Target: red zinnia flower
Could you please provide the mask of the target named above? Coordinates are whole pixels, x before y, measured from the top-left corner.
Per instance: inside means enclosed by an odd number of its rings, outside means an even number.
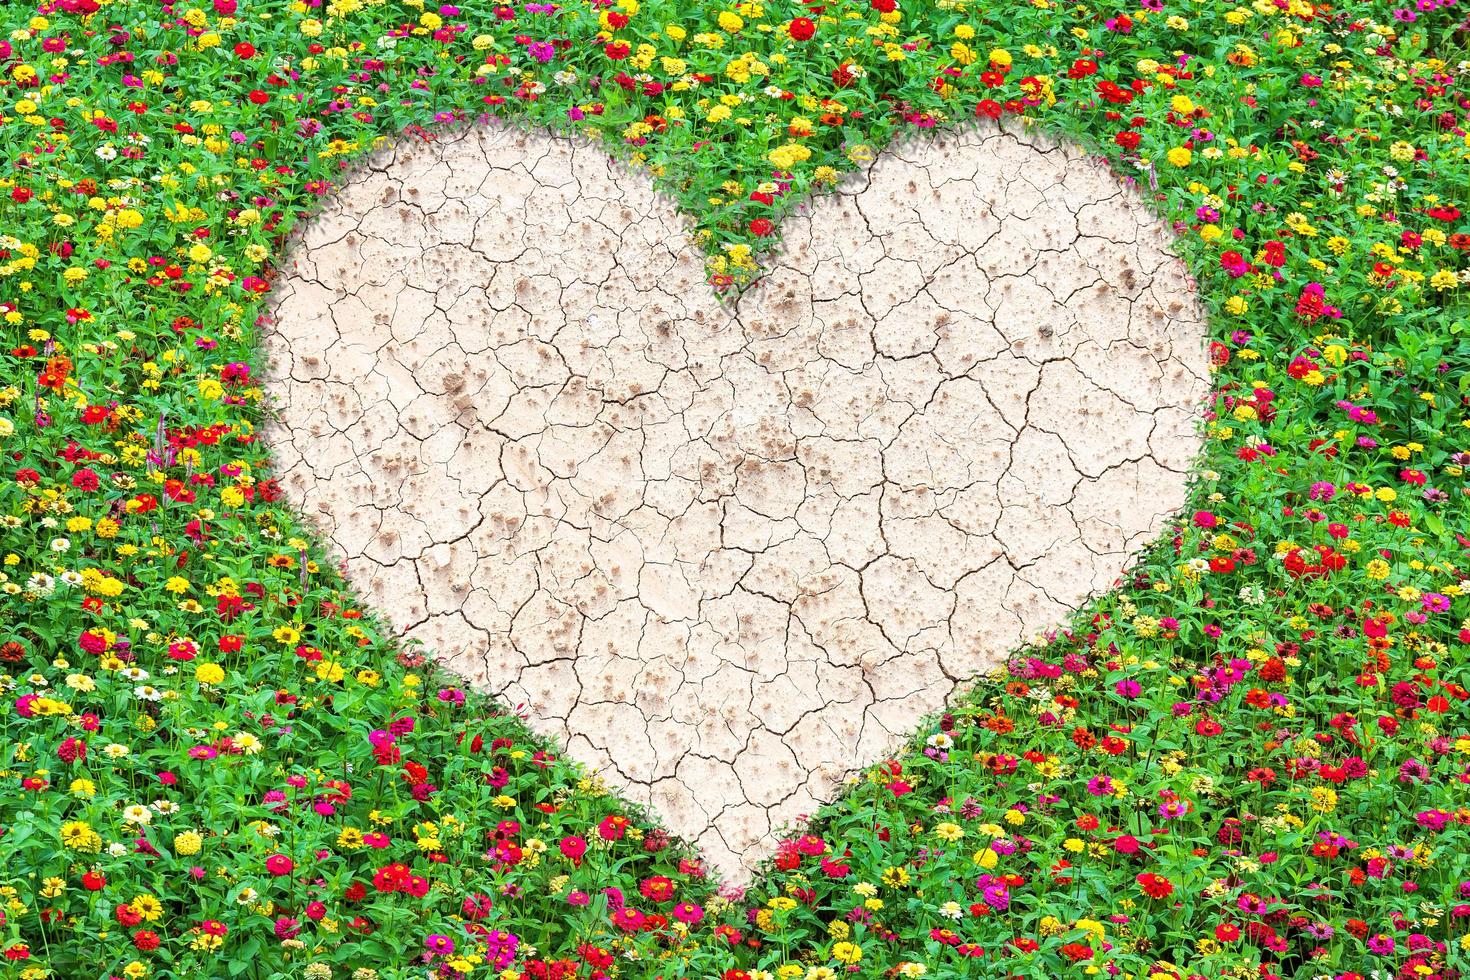
[[[1169,897],[1174,890],[1174,886],[1167,878],[1151,872],[1147,872],[1137,876],[1136,879],[1142,888],[1145,894],[1154,899],[1163,899]]]
[[[794,40],[801,41],[811,40],[816,31],[816,24],[807,17],[799,17],[792,20],[787,28],[788,35]]]
[[[587,849],[587,843],[585,839],[579,836],[570,836],[562,839],[559,845],[560,852],[572,862],[575,867],[579,867],[582,859]]]

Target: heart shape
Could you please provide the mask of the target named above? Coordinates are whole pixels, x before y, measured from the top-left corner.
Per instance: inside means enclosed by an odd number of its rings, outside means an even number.
[[[834,797],[844,776],[892,751],[920,718],[1032,635],[1059,626],[1091,594],[1108,587],[1183,501],[1206,374],[1204,322],[1183,264],[1168,254],[1168,233],[1098,160],[1020,132],[974,128],[891,148],[808,211],[785,219],[783,244],[762,283],[729,307],[718,304],[674,207],[592,145],[493,125],[393,149],[370,164],[296,238],[266,340],[280,416],[269,433],[287,492],[332,542],[353,585],[467,682],[529,707],[530,724],[606,775],[630,801],[651,805],[729,878],[742,879],[772,848],[781,827]]]

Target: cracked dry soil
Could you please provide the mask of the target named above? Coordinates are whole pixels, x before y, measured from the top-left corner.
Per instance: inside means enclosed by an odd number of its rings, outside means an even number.
[[[270,387],[281,413],[269,432],[287,494],[322,531],[360,593],[471,685],[528,707],[532,726],[605,775],[628,799],[652,806],[731,880],[745,880],[787,823],[835,797],[846,774],[883,757],[956,690],[1108,586],[1183,502],[1207,374],[1204,317],[1167,231],[1100,161],[1026,133],[974,128],[896,146],[784,224],[784,243],[762,283],[728,308],[717,303],[674,206],[592,144],[491,125],[395,148],[374,158],[296,238],[274,299]]]

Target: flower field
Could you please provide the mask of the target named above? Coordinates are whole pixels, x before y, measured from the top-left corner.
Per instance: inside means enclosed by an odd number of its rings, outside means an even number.
[[[0,976],[22,978],[588,978],[1085,977],[1463,978],[1470,970],[1470,536],[1464,467],[1470,466],[1470,8],[1462,1],[1304,3],[845,0],[724,4],[669,0],[435,4],[426,0],[13,0],[0,6],[0,453],[0,711]],[[677,199],[696,224],[712,289],[733,294],[753,280],[789,209],[910,130],[1021,116],[1109,157],[1174,224],[1212,320],[1213,389],[1191,505],[1121,586],[915,732],[909,751],[870,770],[787,844],[750,889],[720,888],[688,849],[530,734],[516,715],[431,670],[426,651],[399,648],[285,505],[270,468],[258,343],[281,240],[382,139],[433,139],[433,127],[492,115],[598,136]]]

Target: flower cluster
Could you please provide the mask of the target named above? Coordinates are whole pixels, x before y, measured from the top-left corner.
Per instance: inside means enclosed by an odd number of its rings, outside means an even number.
[[[939,0],[491,2],[487,0],[20,0],[0,5],[0,524],[0,675],[6,737],[0,745],[0,972],[12,977],[489,977],[523,980],[624,976],[824,980],[849,975],[1456,978],[1470,954],[1470,695],[1465,685],[1466,602],[1470,237],[1462,175],[1470,158],[1464,0],[1203,3]],[[1114,592],[1023,652],[888,761],[792,836],[752,890],[717,889],[695,855],[529,734],[515,715],[438,677],[366,612],[284,502],[258,429],[264,410],[257,343],[282,237],[335,188],[349,163],[386,138],[433,139],[433,128],[490,114],[598,136],[673,195],[691,216],[715,290],[744,288],[792,209],[902,133],[980,119],[1043,125],[1108,157],[1173,224],[1212,317],[1213,393],[1190,511]]]

